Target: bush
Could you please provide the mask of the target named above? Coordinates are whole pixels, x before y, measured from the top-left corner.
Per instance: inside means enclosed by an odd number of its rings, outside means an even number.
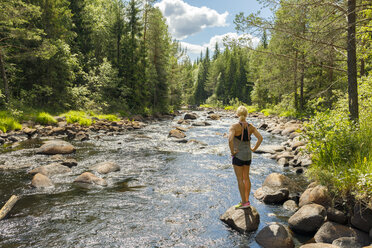
[[[62,115],[66,117],[67,124],[68,123],[78,123],[82,126],[90,126],[92,123],[92,121],[88,114],[82,111],[70,111]]]
[[[111,121],[120,121],[120,120],[116,115],[110,114],[108,115],[95,115],[95,117],[97,117],[99,119]]]
[[[277,113],[272,109],[262,109],[260,112],[264,114],[266,116],[272,115]]]
[[[53,124],[57,123],[56,119],[48,113],[44,112],[39,112],[41,113],[38,113],[35,119],[36,122],[42,124]]]
[[[18,130],[22,129],[22,125],[7,111],[0,111],[0,130],[4,132],[6,132],[12,130]]]

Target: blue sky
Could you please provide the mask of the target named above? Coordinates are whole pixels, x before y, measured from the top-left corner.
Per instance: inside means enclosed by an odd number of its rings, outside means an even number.
[[[267,9],[261,9],[261,5],[255,0],[160,0],[155,5],[160,9],[167,20],[168,27],[172,37],[180,41],[181,45],[187,48],[189,57],[194,60],[199,56],[201,51],[205,52],[207,46],[213,52],[216,41],[222,48],[222,39],[227,35],[233,39],[241,36],[237,33],[233,21],[236,14],[243,12],[247,15],[261,10],[261,16],[268,17],[272,13]],[[259,38],[251,35],[251,40],[254,46],[259,42]]]

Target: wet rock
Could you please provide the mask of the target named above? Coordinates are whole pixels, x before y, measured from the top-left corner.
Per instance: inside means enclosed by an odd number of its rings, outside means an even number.
[[[211,114],[206,117],[212,120],[219,120],[220,118],[220,116],[216,114]]]
[[[345,214],[341,211],[334,208],[329,207],[327,210],[327,220],[330,221],[335,222],[341,224],[345,224],[347,220],[347,218]]]
[[[366,207],[362,205],[357,203],[358,204],[355,204],[353,211],[353,215],[351,218],[351,224],[355,227],[363,231],[368,233],[369,231],[372,227],[372,209]]]
[[[107,186],[107,182],[104,179],[100,178],[89,172],[84,172],[74,180],[75,181],[73,182],[80,183],[94,184],[102,186]]]
[[[244,209],[237,209],[236,210],[234,206],[231,206],[220,218],[220,220],[224,222],[232,228],[239,231],[240,232],[248,232],[257,230],[258,227],[260,222],[260,218],[259,214],[256,209],[252,205],[248,208]]]
[[[168,135],[168,137],[172,137],[176,138],[181,139],[186,137],[186,133],[185,135],[182,131],[175,129],[174,129],[170,131]]]
[[[182,144],[188,143],[188,140],[186,139],[172,139],[173,142],[180,143],[184,143]]]
[[[258,129],[265,130],[268,128],[268,124],[264,123],[261,123],[258,127]]]
[[[334,245],[341,248],[362,248],[363,246],[357,242],[355,238],[353,237],[342,237],[337,239],[332,242],[332,245]]]
[[[39,173],[40,173],[48,177],[60,174],[70,173],[71,171],[71,169],[70,168],[59,163],[52,163],[50,164],[38,167],[28,172],[33,175]]]
[[[74,138],[76,140],[80,141],[84,141],[89,140],[89,135],[83,131],[81,131],[77,133],[76,134]]]
[[[288,197],[289,200],[292,200],[296,202],[297,205],[299,203],[300,193],[296,192],[290,192],[289,196]]]
[[[289,161],[285,158],[281,158],[278,160],[278,164],[281,166],[285,167],[289,166]]]
[[[61,164],[70,168],[76,166],[77,166],[77,161],[75,159],[69,158],[67,159],[63,159],[65,160],[61,161]]]
[[[261,146],[254,152],[257,153],[268,153],[275,154],[277,152],[285,150],[283,146],[271,145],[267,145],[265,146]]]
[[[193,120],[197,119],[197,115],[193,113],[186,113],[184,117],[184,120]]]
[[[75,152],[75,150],[76,150],[74,146],[67,142],[58,140],[54,140],[52,141],[48,141],[38,149],[36,153],[39,154],[53,155],[58,154],[69,154]]]
[[[331,200],[326,187],[324,186],[318,185],[313,188],[309,188],[305,190],[305,192],[301,195],[299,205],[301,207],[307,204],[312,203],[316,203],[318,204],[326,207],[330,205]]]
[[[262,229],[257,235],[255,239],[256,240],[258,244],[265,248],[272,248],[274,243],[276,248],[290,248],[294,247],[294,243],[291,235],[288,229],[284,226],[278,223],[272,223]]]
[[[354,237],[358,243],[362,244],[363,245],[369,245],[370,243],[369,236],[365,233],[354,228],[342,225],[337,223],[331,222],[325,222],[316,233],[314,237],[315,241],[318,243],[322,242],[323,243],[331,243],[335,240],[342,237]]]
[[[298,142],[294,142],[291,147],[292,147],[292,150],[295,150],[299,147],[303,147],[306,143],[303,141],[296,141]]]
[[[299,188],[297,184],[291,179],[284,175],[277,173],[270,173],[266,178],[263,184],[263,186],[265,186],[276,189],[284,188],[288,188],[290,192],[294,192],[299,190]]]
[[[37,188],[43,188],[52,187],[53,185],[52,181],[46,176],[40,173],[36,173],[38,174],[35,174],[32,180],[31,185],[32,187]]]
[[[297,212],[298,207],[297,203],[293,200],[288,200],[284,202],[283,207],[284,209],[295,212],[296,210]]]
[[[37,130],[33,128],[29,128],[27,127],[23,129],[23,131],[26,135],[30,137],[36,133],[37,131]]]
[[[203,146],[205,146],[209,145],[204,142],[193,139],[191,139],[186,142],[188,143],[194,143],[199,144]]]
[[[101,174],[109,174],[107,173],[113,172],[120,171],[120,166],[115,163],[116,162],[110,161],[105,161],[107,162],[102,162],[95,165],[91,168],[93,170]]]
[[[210,126],[211,124],[207,122],[196,122],[192,123],[192,126]]]
[[[188,129],[183,127],[178,127],[180,126],[176,127],[176,129],[182,132],[184,132],[188,131]]]
[[[189,120],[185,120],[181,119],[182,120],[178,120],[177,123],[178,124],[189,125],[190,123],[190,121]]]
[[[57,135],[64,134],[65,132],[65,128],[63,127],[55,127],[53,128],[49,131],[47,135],[49,136],[53,135]]]
[[[259,200],[262,201],[267,204],[278,204],[282,203],[288,199],[289,192],[287,188],[275,189],[268,187],[264,186],[257,189],[254,194],[254,197]]]
[[[288,152],[284,152],[280,154],[276,157],[278,161],[280,159],[282,158],[291,159],[295,158],[294,157],[294,155],[292,153]]]
[[[303,167],[296,167],[292,170],[297,174],[301,174],[305,172],[303,171],[307,170]]]
[[[309,243],[311,244],[306,244],[299,247],[301,248],[338,248],[340,247],[331,244],[323,243]]]
[[[309,204],[302,207],[293,215],[289,218],[288,222],[291,229],[292,230],[299,233],[312,233],[316,231],[323,223],[325,219],[326,215],[326,209],[322,206],[318,204]]]

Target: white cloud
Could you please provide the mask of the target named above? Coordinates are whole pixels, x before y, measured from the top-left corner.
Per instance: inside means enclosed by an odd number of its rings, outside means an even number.
[[[216,27],[227,26],[226,19],[228,15],[227,11],[221,14],[214,10],[204,6],[199,8],[199,7],[192,6],[186,3],[182,0],[163,0],[160,2],[155,4],[155,7],[158,7],[166,18],[170,33],[176,38],[181,40],[191,35],[199,32],[208,27]]]
[[[220,50],[223,50],[224,46],[224,42],[234,41],[238,41],[240,43],[239,44],[253,47],[257,47],[259,43],[260,39],[249,34],[244,34],[240,35],[236,33],[230,33],[232,32],[221,35],[217,35],[212,37],[209,42],[202,45],[198,45],[185,42],[180,42],[180,43],[182,47],[187,49],[187,53],[189,54],[196,55],[200,55],[201,52],[205,53],[206,48],[208,47],[210,51],[210,54],[213,54],[216,42],[217,42],[220,48]]]

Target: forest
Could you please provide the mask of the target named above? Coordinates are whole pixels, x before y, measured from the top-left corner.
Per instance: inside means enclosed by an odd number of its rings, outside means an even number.
[[[350,183],[345,192],[362,181],[360,197],[365,197],[366,191],[372,186],[371,165],[372,157],[371,148],[372,132],[369,124],[372,120],[372,3],[368,0],[330,1],[306,0],[260,0],[262,5],[273,10],[272,18],[262,18],[259,13],[247,15],[241,13],[235,17],[236,31],[254,35],[260,38],[259,46],[252,46],[248,37],[239,40],[225,39],[222,47],[216,42],[214,49],[208,49],[195,61],[191,61],[186,51],[170,34],[164,17],[152,0],[3,0],[0,4],[0,62],[2,88],[0,101],[3,131],[21,128],[13,123],[24,119],[27,114],[45,112],[58,114],[71,110],[89,111],[95,113],[129,116],[135,114],[147,116],[159,113],[171,113],[184,105],[231,109],[245,103],[252,112],[259,111],[267,115],[271,114],[308,120],[308,134],[311,148],[314,152],[323,150],[314,157],[315,164],[326,167],[328,171],[337,163],[341,171],[349,171],[349,158],[353,157]],[[329,181],[330,175],[313,172],[313,176],[325,183]],[[333,174],[331,181],[336,185],[346,185]]]

